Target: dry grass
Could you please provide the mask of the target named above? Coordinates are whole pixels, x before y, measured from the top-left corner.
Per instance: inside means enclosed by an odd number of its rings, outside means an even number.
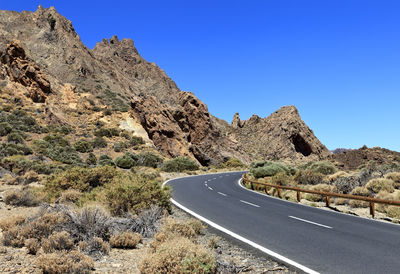
[[[142,238],[141,234],[130,232],[125,232],[115,235],[110,238],[110,245],[115,248],[130,249],[136,248],[137,244],[141,242]]]
[[[82,192],[81,192],[78,190],[73,189],[69,189],[63,192],[62,193],[59,200],[60,203],[74,203],[78,201],[82,196]]]
[[[86,273],[90,271],[94,266],[94,262],[89,256],[85,255],[78,251],[72,251],[68,253],[64,251],[60,252],[46,254],[39,256],[36,263],[37,267],[43,271],[43,273],[53,274],[64,273]]]
[[[390,193],[394,192],[394,181],[390,180],[391,179],[379,178],[375,178],[377,179],[373,179],[368,182],[365,187],[369,190],[375,193],[379,193],[381,191],[386,191]]]
[[[186,224],[192,228],[197,235],[201,234],[203,231],[204,227],[200,220],[192,218],[193,219],[188,220]]]
[[[390,206],[388,207],[386,212],[389,217],[397,219],[400,219],[400,207],[398,206]]]
[[[175,237],[177,238],[170,239],[160,244],[154,252],[149,254],[142,262],[140,266],[140,273],[174,273],[178,274],[182,273],[214,273],[216,266],[215,257],[201,246],[194,243],[189,239],[182,237]]]
[[[334,201],[335,204],[338,205],[345,205],[349,202],[348,199],[342,198],[335,198]]]
[[[326,184],[319,184],[317,185],[316,185],[309,187],[310,190],[326,192],[337,192],[337,188],[335,186]],[[306,193],[305,195],[305,199],[313,202],[317,202],[324,201],[325,199],[325,197],[321,195],[315,194]]]
[[[30,239],[25,240],[25,246],[28,250],[28,254],[36,255],[38,251],[40,248],[40,244],[38,240],[34,238],[30,238]]]
[[[394,186],[397,190],[398,189],[400,188],[400,172],[390,172],[392,173],[388,173],[383,177],[386,179],[392,180],[394,182]]]
[[[343,171],[339,171],[331,175],[329,175],[327,176],[327,180],[329,183],[333,183],[334,182],[339,178],[343,177],[347,177],[349,174]]]
[[[350,194],[359,196],[363,196],[367,197],[370,196],[370,191],[365,187],[357,187],[353,189]],[[358,200],[350,200],[349,203],[350,206],[355,208],[358,207],[364,208],[369,206],[369,203],[367,202],[362,201]]]

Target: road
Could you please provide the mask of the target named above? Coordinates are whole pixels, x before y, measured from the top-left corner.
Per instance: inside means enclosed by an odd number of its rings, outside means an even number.
[[[391,224],[306,206],[295,203],[285,201],[250,191],[240,186],[238,182],[244,172],[232,172],[188,177],[171,180],[167,182],[172,188],[173,199],[175,203],[180,205],[213,223],[225,232],[228,231],[245,241],[249,242],[260,249],[265,247],[273,256],[276,252],[279,259],[298,266],[304,271],[311,273],[400,273],[400,225]]]

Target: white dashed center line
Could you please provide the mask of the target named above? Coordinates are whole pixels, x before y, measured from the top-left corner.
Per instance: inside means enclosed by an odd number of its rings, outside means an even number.
[[[291,216],[287,216],[290,218],[298,220],[304,222],[308,223],[322,227],[330,229],[332,229],[332,227],[317,223],[303,219],[297,217]]]
[[[260,207],[260,206],[246,201],[242,200],[240,200],[240,202],[256,207]]]
[[[213,188],[209,187],[208,188],[208,189],[213,190]]]
[[[228,195],[221,192],[216,192],[219,194],[223,196],[227,196]]]

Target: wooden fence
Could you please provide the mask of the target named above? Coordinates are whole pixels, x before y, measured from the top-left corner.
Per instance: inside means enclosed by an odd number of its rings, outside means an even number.
[[[302,192],[307,193],[319,195],[325,198],[327,208],[330,206],[330,197],[335,197],[362,201],[369,202],[370,213],[374,219],[375,215],[375,203],[400,206],[400,201],[378,199],[371,196],[371,197],[360,196],[348,194],[342,194],[338,193],[309,190],[296,187],[277,185],[261,182],[253,180],[247,179],[246,174],[242,177],[244,184],[250,184],[250,187],[253,191],[255,188],[254,186],[262,185],[265,186],[265,192],[267,192],[267,187],[271,187],[276,189],[279,198],[281,198],[281,189],[295,191],[297,192],[297,201],[300,202]]]

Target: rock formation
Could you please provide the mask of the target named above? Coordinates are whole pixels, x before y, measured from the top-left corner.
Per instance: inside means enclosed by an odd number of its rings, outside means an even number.
[[[302,120],[297,109],[293,106],[287,106],[281,108],[266,118],[261,118],[255,114],[246,121],[240,121],[239,115],[235,115],[232,125],[232,134],[239,142],[252,159],[268,159],[272,160],[283,159],[300,160],[304,159],[315,160],[321,159],[330,154],[328,150],[315,136],[313,132]]]
[[[85,129],[85,122],[79,116],[87,113],[88,121],[94,117],[101,120],[101,109],[117,112],[129,112],[160,151],[171,157],[186,155],[195,159],[202,165],[216,164],[232,157],[237,158],[247,163],[257,159],[320,159],[330,153],[318,140],[302,120],[294,107],[284,107],[265,119],[254,115],[246,121],[240,121],[239,114],[235,114],[232,125],[211,115],[208,111],[207,106],[190,92],[181,92],[175,83],[156,64],[148,62],[142,58],[131,39],[119,39],[115,35],[110,39],[104,39],[91,50],[82,43],[71,22],[58,13],[54,8],[45,9],[40,6],[35,12],[22,12],[0,11],[0,44],[1,58],[0,79],[1,85],[7,85],[9,91],[15,87],[3,83],[10,82],[22,85],[34,102],[45,102],[44,112],[48,116],[48,121],[60,124],[75,123],[80,122]]]

